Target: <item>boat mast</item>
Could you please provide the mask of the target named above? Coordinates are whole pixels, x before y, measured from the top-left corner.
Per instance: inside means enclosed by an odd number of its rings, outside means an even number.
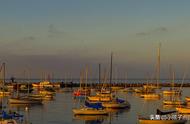
[[[100,89],[101,77],[101,64],[99,64],[99,87]]]
[[[27,78],[28,76],[28,82],[27,80],[28,87],[27,85],[28,88],[28,92],[27,90],[28,94],[29,97],[30,92],[30,82],[31,72],[32,71],[28,70],[28,74]]]
[[[84,74],[83,69],[80,73],[80,89],[82,89],[83,85],[82,87],[83,81],[83,72]]]
[[[5,88],[4,89],[5,83],[5,63],[2,63],[3,75],[3,82],[2,86],[3,94],[4,96],[4,92]],[[3,101],[3,97],[2,100],[2,111],[3,109],[3,103],[4,105]],[[2,119],[3,119],[3,118],[2,117]]]
[[[172,87],[172,91],[174,91],[175,83],[175,73],[174,70],[172,75],[173,77]]]
[[[112,78],[112,65],[113,53],[111,51],[111,57],[110,70],[110,92],[111,90]]]
[[[175,83],[174,85],[175,81],[175,73],[174,70],[172,74],[173,78],[172,87],[172,91],[175,92],[174,87]],[[172,100],[173,102],[175,97],[173,93],[172,95]]]
[[[4,89],[5,81],[5,70],[6,72],[5,67],[5,63],[3,63],[3,87]]]
[[[160,78],[160,53],[161,43],[159,43],[159,46],[157,56],[157,62],[158,60],[157,65],[157,88],[159,88]]]
[[[85,101],[86,99],[87,92],[87,88],[88,76],[88,66],[86,66],[85,77],[86,78],[85,85]]]

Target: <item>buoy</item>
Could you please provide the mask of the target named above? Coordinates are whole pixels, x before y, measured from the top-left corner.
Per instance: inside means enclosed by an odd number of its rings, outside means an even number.
[[[28,107],[25,107],[25,110],[28,111]]]

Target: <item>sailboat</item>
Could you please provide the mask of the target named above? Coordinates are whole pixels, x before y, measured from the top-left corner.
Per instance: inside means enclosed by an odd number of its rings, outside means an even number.
[[[138,116],[138,118],[139,124],[184,124],[188,121],[184,119],[178,119],[180,120],[176,119],[174,120],[160,119],[162,118],[158,119],[148,117]],[[158,73],[156,74],[158,74],[157,77],[157,86],[159,89],[160,74],[160,46],[159,44],[158,55],[158,64],[159,68],[157,69]],[[157,111],[156,115],[161,116],[163,112]],[[166,104],[170,102],[173,103],[175,102],[171,101],[163,101],[163,103],[167,103]],[[164,111],[164,114],[168,114],[173,113],[173,111],[171,112],[167,112],[165,113]]]
[[[89,104],[86,100],[86,96],[85,99],[85,106],[80,108],[77,108],[72,110],[75,115],[108,115],[108,113],[103,107],[101,103]],[[86,85],[87,83],[87,78],[88,70],[86,67]]]
[[[42,100],[40,99],[41,100],[37,99],[34,99],[30,97],[29,96],[29,92],[28,90],[28,95],[26,96],[21,96],[19,95],[19,91],[18,82],[17,85],[17,96],[16,97],[12,97],[8,99],[8,102],[11,104],[42,104]],[[28,89],[29,91],[29,87],[28,85]]]
[[[83,72],[81,72],[80,75],[80,87],[78,89],[74,90],[73,95],[75,97],[85,96],[90,95],[90,89],[86,87],[87,84],[84,85],[86,86],[82,86],[83,82]]]
[[[161,52],[160,54],[161,48],[161,43],[159,43],[159,45],[157,53],[157,60],[156,73],[157,74],[156,87],[157,89],[161,89],[160,82],[160,70],[161,56]]]
[[[172,116],[172,113],[174,113],[177,111],[166,111],[164,112],[158,109],[157,108],[156,116],[153,115],[149,117],[145,117],[139,116],[138,117],[139,124],[184,124],[188,121],[186,119],[182,118],[177,118],[178,115],[174,115],[176,116],[176,119],[172,118],[174,119],[168,119],[168,117]],[[170,115],[170,116],[166,116],[169,115]],[[155,117],[157,116],[158,118]]]
[[[161,97],[160,94],[150,93],[152,94],[142,94],[139,96],[146,99],[150,98],[151,99],[155,99],[153,98],[159,99]]]
[[[163,100],[163,104],[166,105],[186,105],[186,102],[185,101],[177,100],[175,95],[174,97],[174,94],[172,94],[171,99],[172,100]],[[173,86],[174,84],[174,75],[175,75],[173,71]],[[179,95],[179,94],[178,93],[178,95]]]
[[[104,102],[103,101],[102,106],[106,108],[119,109],[130,108],[130,103],[127,101],[120,99],[116,98],[116,99],[111,100],[113,101],[108,102]]]
[[[0,124],[17,124],[16,120],[13,118],[17,115],[13,114],[7,114],[3,109],[3,99],[1,102],[2,110],[0,122]],[[2,89],[4,89],[5,81],[5,63],[3,63],[1,67],[1,71],[3,68],[3,78]],[[18,115],[18,117],[24,117],[22,115]],[[3,90],[2,92],[4,92]]]
[[[108,115],[108,112],[104,109],[98,109],[87,107],[82,107],[84,108],[77,109],[73,109],[73,113],[76,115]]]
[[[148,84],[149,81],[147,81],[147,84],[143,86],[144,91],[143,89],[144,93],[143,91],[142,94],[140,96],[141,98],[148,99],[159,99],[161,97],[159,93],[158,95],[155,91],[156,86],[155,88],[151,85]]]
[[[108,115],[108,112],[103,108],[102,103],[97,103],[91,104],[93,103],[87,103],[89,102],[85,101],[85,107],[84,107],[77,109],[73,109],[73,113],[76,115]]]
[[[163,91],[163,95],[181,95],[182,91],[179,89],[174,88],[174,84],[175,86],[174,81],[174,71],[173,73],[173,82],[171,79],[171,88],[169,90],[165,90]],[[169,68],[170,68],[169,71],[170,69],[170,74],[172,78],[172,69],[171,64]]]
[[[0,83],[1,85],[0,84],[1,89],[0,92],[0,96],[7,96],[11,95],[11,92],[8,91],[8,89],[6,89],[4,84],[5,80],[5,79],[2,80],[4,81]],[[5,69],[4,71],[5,67],[5,63],[3,63],[0,68],[0,73],[3,69],[3,75],[5,75]],[[4,76],[3,78],[5,78]],[[3,85],[3,86],[2,87],[2,85]]]
[[[100,92],[102,93],[98,93],[94,96],[89,96],[86,98],[90,101],[97,102],[108,102],[112,100],[112,94],[110,93],[106,93]]]
[[[185,99],[186,102],[190,102],[190,97],[186,96]]]
[[[104,75],[104,81],[102,82],[104,82],[102,87],[98,87],[98,92],[97,90],[95,95],[87,96],[87,100],[89,100],[91,102],[107,102],[111,101],[113,96],[110,90],[110,88],[109,90],[105,84],[107,75],[105,70]],[[101,80],[100,77],[101,79],[100,74],[100,64],[99,66],[99,85],[101,81]]]
[[[103,102],[102,105],[103,107],[108,108],[120,109],[123,108],[130,108],[130,104],[127,100],[123,100],[118,98],[113,98],[113,96],[111,100],[107,102]],[[112,80],[112,65],[113,57],[113,53],[111,53],[111,57],[110,70],[110,86],[111,88]],[[111,94],[112,90],[110,87],[110,92]]]
[[[177,113],[186,114],[190,114],[190,107],[178,106],[180,107],[176,107],[176,110],[179,112]],[[185,97],[185,98],[187,105],[190,101],[190,97]],[[184,82],[184,77],[183,80]],[[182,83],[183,85],[183,82]],[[182,85],[181,84],[181,86],[182,86]]]

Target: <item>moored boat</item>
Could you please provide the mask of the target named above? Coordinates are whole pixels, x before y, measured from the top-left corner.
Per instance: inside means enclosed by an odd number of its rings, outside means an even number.
[[[92,102],[85,101],[85,107],[80,108],[76,109],[73,109],[73,113],[76,115],[108,115],[108,111],[107,111],[103,108],[102,103],[98,102],[90,103]]]
[[[127,101],[120,99],[116,99],[114,100],[113,100],[109,102],[103,102],[102,105],[103,107],[108,108],[119,109],[126,108],[130,108],[130,103]]]
[[[27,98],[9,98],[9,100],[8,100],[10,104],[42,104],[42,100],[39,100]]]
[[[42,88],[49,87],[56,88],[60,88],[60,84],[56,83],[51,83],[48,81],[41,81],[43,82],[36,83],[32,83],[32,86],[35,88]]]
[[[85,108],[73,109],[73,113],[76,115],[108,115],[108,112],[104,109],[97,109],[93,108],[83,107]]]
[[[190,114],[190,108],[184,107],[176,107],[176,109],[178,112],[179,113],[186,114]]]
[[[190,97],[186,96],[185,98],[186,102],[190,102]]]
[[[180,90],[164,90],[163,93],[163,95],[181,95],[182,91]]]
[[[168,100],[164,100],[163,103],[165,105],[186,105],[186,102],[182,101],[176,101]]]
[[[7,96],[11,95],[11,92],[5,91],[0,91],[0,96]]]
[[[16,120],[14,119],[7,119],[3,120],[0,120],[0,124],[17,124]]]
[[[90,95],[90,89],[86,88],[80,88],[76,90],[73,92],[73,95],[77,97],[78,96],[85,96]]]
[[[159,100],[160,96],[161,95],[153,93],[151,94],[141,94],[140,97],[145,98],[158,98]]]
[[[53,95],[51,95],[45,94],[47,95],[41,94],[32,94],[28,96],[30,99],[41,100],[52,100],[53,99]]]

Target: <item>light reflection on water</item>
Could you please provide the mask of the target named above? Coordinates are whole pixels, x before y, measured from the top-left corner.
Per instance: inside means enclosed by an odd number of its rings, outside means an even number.
[[[175,106],[163,106],[162,102],[163,98],[151,100],[152,99],[146,99],[140,98],[138,94],[131,93],[127,93],[119,92],[118,95],[123,98],[127,98],[131,105],[131,109],[115,110],[112,109],[108,110],[110,112],[109,116],[74,116],[72,112],[72,108],[77,107],[79,107],[84,100],[85,99],[73,99],[72,94],[71,92],[66,92],[64,93],[57,93],[54,101],[45,101],[43,105],[25,106],[27,105],[8,105],[7,109],[9,108],[13,110],[15,110],[22,114],[24,114],[25,123],[32,124],[72,124],[70,123],[79,124],[131,124],[136,124],[137,122],[137,116],[140,115],[144,115],[148,116],[151,114],[156,114],[156,110],[157,108],[164,109],[175,109]],[[190,96],[190,88],[183,88],[183,94],[180,98],[184,100],[185,95],[186,96]],[[2,101],[7,104],[7,98],[6,98]],[[166,97],[164,97],[164,99],[169,99]],[[26,111],[26,106],[28,109],[28,111]],[[187,124],[190,124],[189,120]],[[166,89],[165,87],[161,90]]]

